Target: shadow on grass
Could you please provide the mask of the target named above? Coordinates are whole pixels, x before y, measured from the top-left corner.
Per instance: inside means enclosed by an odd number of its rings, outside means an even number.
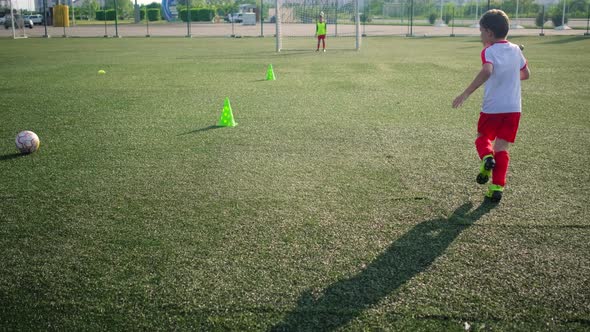
[[[210,130],[214,129],[225,128],[222,126],[213,125],[206,127],[198,129],[197,129],[180,134],[176,135],[179,136],[185,135],[189,134],[193,134],[196,133]]]
[[[8,154],[0,156],[0,161],[10,160],[13,159],[21,157],[26,156],[26,154],[16,153],[12,153],[14,154]]]
[[[321,56],[326,56],[329,54],[333,54],[350,53],[359,52],[354,49],[343,49],[337,48],[333,49],[326,46],[327,51],[325,53],[321,51],[315,51],[315,45],[312,43],[310,43],[311,47],[307,49],[290,49],[284,50],[276,55],[281,57],[304,56],[312,57]]]
[[[588,37],[584,36],[569,36],[571,37],[552,38],[552,39],[545,42],[542,43],[544,44],[562,44],[580,41],[584,41],[588,40]]]
[[[363,270],[356,275],[336,282],[323,290],[319,296],[314,297],[308,289],[300,297],[296,308],[285,316],[284,321],[271,328],[271,331],[299,331],[304,330],[327,331],[338,329],[360,315],[367,309],[375,305],[385,297],[393,293],[418,274],[424,271],[440,256],[462,231],[466,229],[497,205],[486,201],[470,213],[473,204],[467,203],[457,208],[449,218],[441,218],[423,221],[390,245],[388,249],[380,255]]]

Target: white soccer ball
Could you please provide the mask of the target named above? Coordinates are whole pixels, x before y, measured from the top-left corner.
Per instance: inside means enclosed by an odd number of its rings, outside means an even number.
[[[38,150],[40,145],[40,141],[38,137],[34,132],[30,131],[22,131],[17,134],[16,139],[16,147],[21,153],[26,154],[34,152]]]

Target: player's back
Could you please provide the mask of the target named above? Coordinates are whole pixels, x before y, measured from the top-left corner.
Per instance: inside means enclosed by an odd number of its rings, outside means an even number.
[[[492,74],[485,84],[484,101],[483,100],[482,112],[487,113],[502,113],[521,112],[520,70],[526,66],[526,60],[518,46],[507,41],[502,41],[493,44],[482,51],[482,62],[493,64],[493,69]]]

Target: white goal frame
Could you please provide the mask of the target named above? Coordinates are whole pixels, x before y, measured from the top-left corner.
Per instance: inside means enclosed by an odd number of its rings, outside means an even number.
[[[280,52],[284,50],[283,45],[283,38],[286,37],[283,33],[283,26],[281,17],[283,13],[281,7],[284,0],[275,0],[275,6],[276,10],[275,15],[276,35],[276,52]],[[354,47],[351,46],[349,49],[360,50],[361,46],[361,36],[360,21],[359,4],[359,0],[352,0],[354,11],[354,40],[355,38]],[[337,25],[335,26],[336,34],[334,37],[338,38]]]

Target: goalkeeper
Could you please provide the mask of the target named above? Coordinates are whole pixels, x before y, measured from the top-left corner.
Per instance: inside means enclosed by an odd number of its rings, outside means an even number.
[[[326,22],[324,22],[324,14],[322,11],[319,16],[319,22],[316,22],[316,27],[317,45],[316,52],[319,52],[320,45],[320,41],[322,41],[323,51],[324,52],[326,52],[325,42],[326,32],[327,31]]]

